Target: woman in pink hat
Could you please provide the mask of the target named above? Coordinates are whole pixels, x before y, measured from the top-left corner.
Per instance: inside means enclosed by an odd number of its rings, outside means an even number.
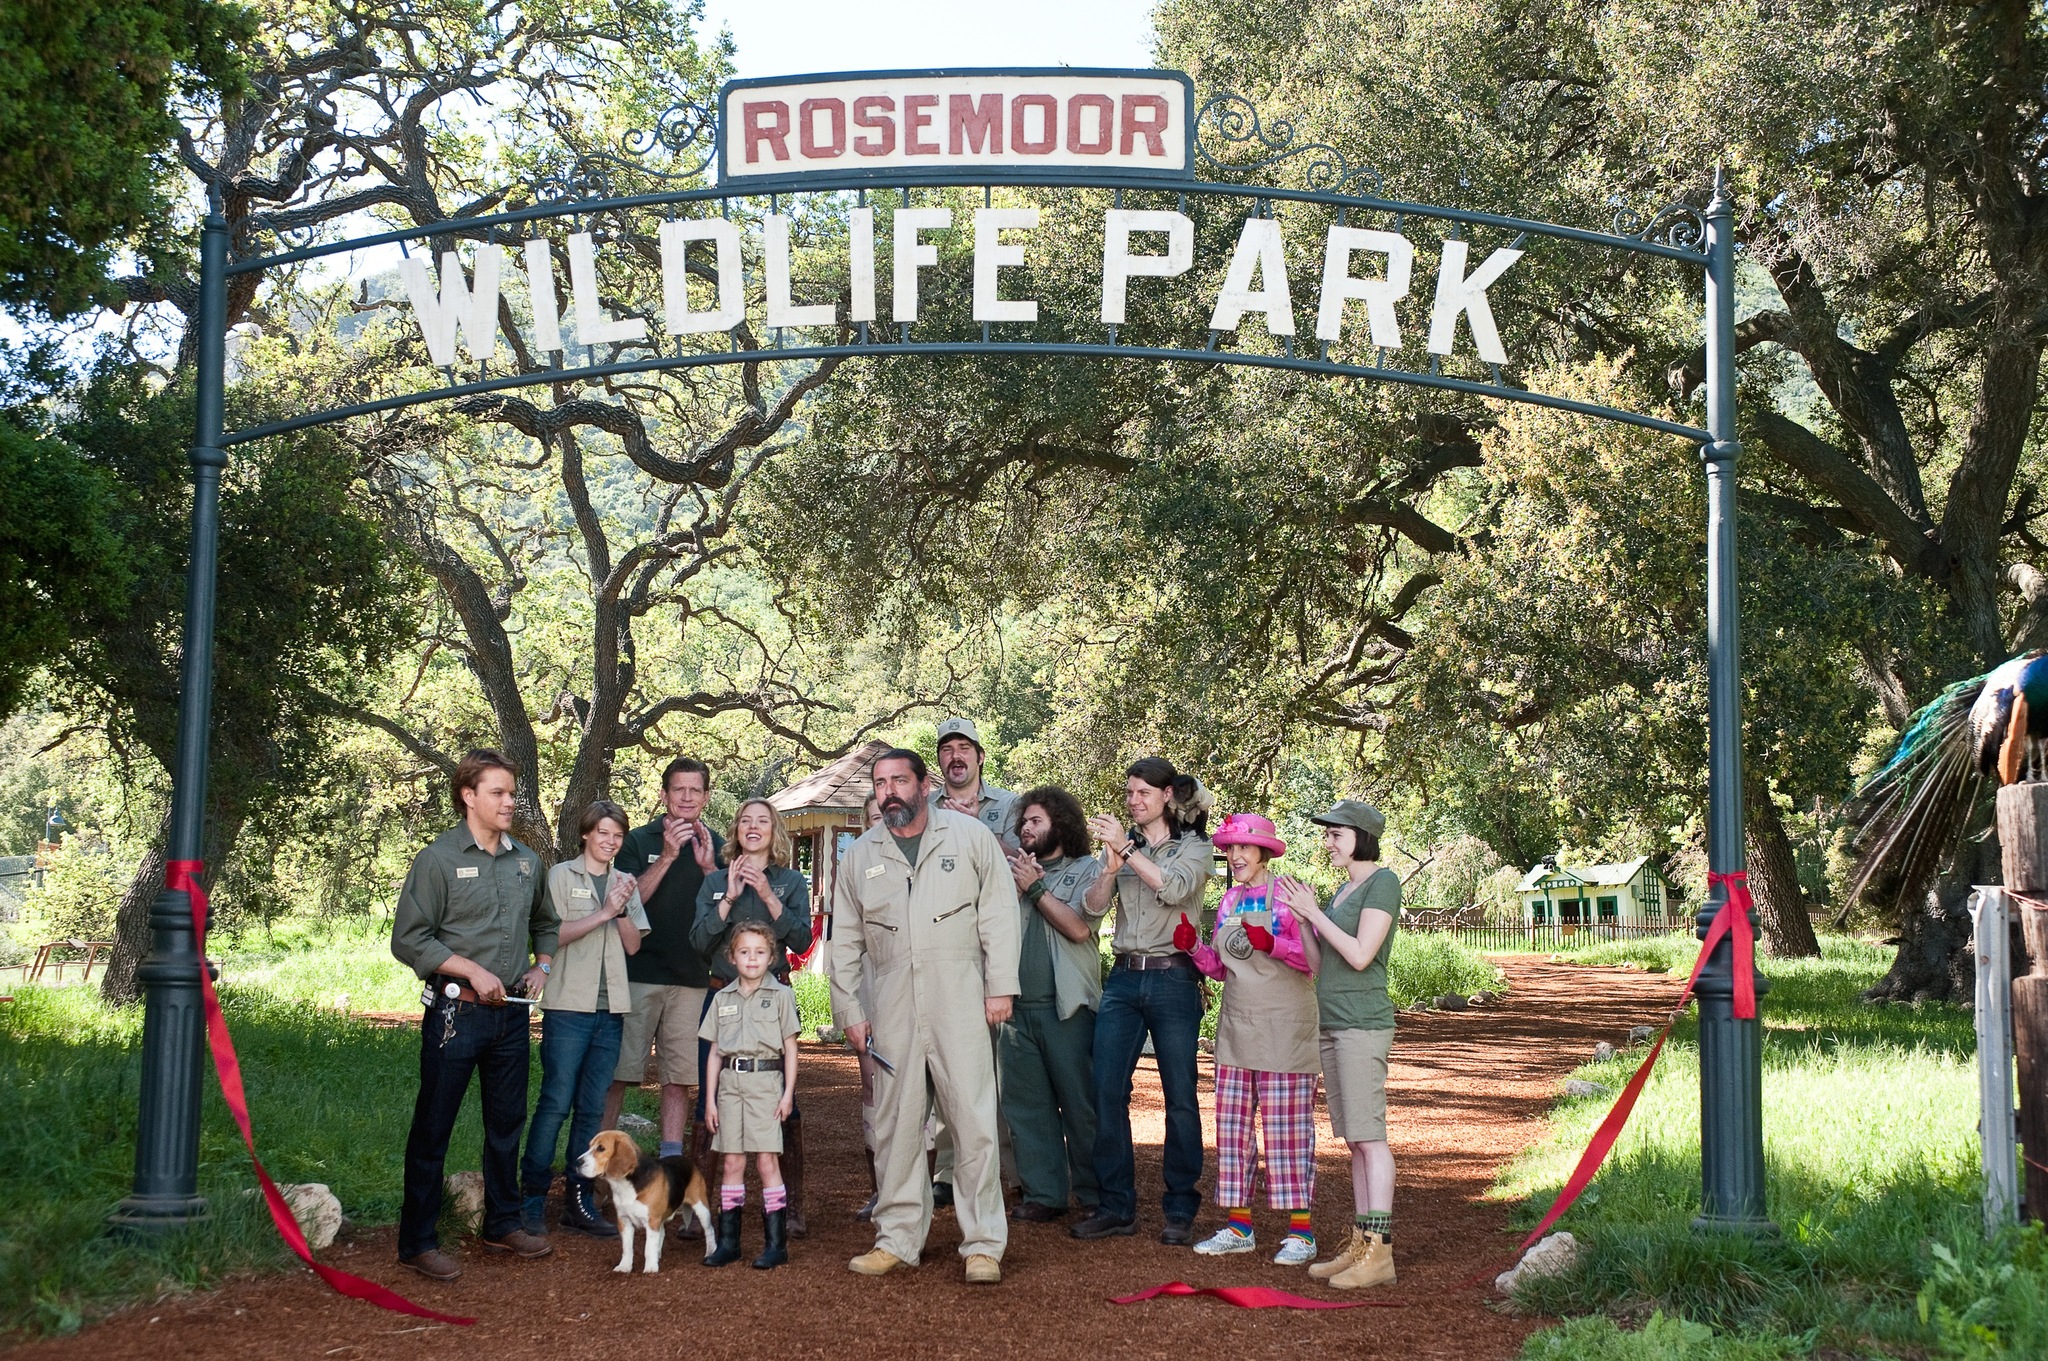
[[[1270,820],[1250,813],[1226,817],[1211,840],[1226,856],[1232,882],[1219,907],[1211,944],[1200,944],[1195,926],[1184,915],[1175,940],[1205,975],[1224,981],[1216,1032],[1217,1200],[1229,1213],[1226,1226],[1194,1248],[1204,1256],[1254,1252],[1251,1207],[1261,1152],[1253,1141],[1254,1112],[1263,1132],[1263,1160],[1270,1207],[1289,1213],[1289,1228],[1273,1260],[1279,1265],[1307,1265],[1317,1254],[1309,1217],[1314,1194],[1315,1102],[1319,1070],[1317,1003],[1313,975],[1319,958],[1316,941],[1281,900],[1270,863],[1287,849]]]

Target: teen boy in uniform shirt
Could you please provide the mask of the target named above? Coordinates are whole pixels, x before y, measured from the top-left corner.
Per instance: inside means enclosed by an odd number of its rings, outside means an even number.
[[[644,1080],[650,1047],[658,1052],[661,1089],[660,1154],[681,1154],[684,1125],[703,1071],[698,1036],[709,978],[708,962],[690,943],[697,896],[705,875],[718,868],[722,840],[701,820],[708,797],[708,766],[688,757],[672,760],[663,772],[664,815],[630,831],[614,863],[616,870],[635,876],[651,929],[640,950],[626,961],[632,1006],[625,1023],[619,1064],[605,1105],[604,1128],[616,1128],[626,1089]],[[692,1141],[699,1155],[708,1154],[708,1134],[699,1126]]]
[[[390,949],[425,981],[419,1087],[406,1148],[398,1251],[401,1264],[436,1281],[450,1281],[462,1274],[460,1264],[439,1249],[437,1232],[448,1143],[473,1074],[478,1077],[484,1137],[484,1247],[531,1259],[551,1252],[547,1238],[522,1230],[517,1153],[526,1118],[530,1057],[530,1007],[506,1003],[509,988],[536,997],[545,985],[558,939],[558,923],[546,899],[539,857],[508,835],[516,806],[516,776],[509,762],[493,749],[467,752],[453,776],[453,801],[464,819],[415,855],[396,907]]]

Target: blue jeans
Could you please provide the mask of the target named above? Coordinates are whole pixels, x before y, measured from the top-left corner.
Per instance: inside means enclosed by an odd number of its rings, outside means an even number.
[[[583,1153],[597,1132],[621,1049],[624,1017],[619,1013],[547,1010],[543,1014],[540,1052],[542,1068],[541,1089],[533,1114],[521,1167],[522,1186],[527,1196],[545,1195],[551,1185],[555,1152],[564,1120],[570,1120],[569,1161]]]
[[[483,1235],[494,1240],[520,1226],[517,1173],[520,1134],[524,1121],[529,1075],[529,1018],[525,1007],[508,1005],[493,1007],[436,998],[422,1017],[418,1092],[405,1152],[399,1244],[400,1257],[412,1257],[438,1246],[437,1224],[443,1201],[443,1172],[449,1142],[472,1077],[478,1078],[484,1139],[482,1166],[485,1196]]]
[[[1105,985],[1094,1034],[1094,1092],[1097,1122],[1093,1157],[1103,1212],[1130,1219],[1136,1215],[1135,1161],[1130,1118],[1132,1083],[1148,1031],[1152,1038],[1166,1110],[1162,1207],[1165,1217],[1193,1220],[1201,1204],[1197,1185],[1202,1173],[1203,1139],[1197,1094],[1197,1042],[1205,1004],[1197,973],[1189,963],[1164,970],[1113,969]]]

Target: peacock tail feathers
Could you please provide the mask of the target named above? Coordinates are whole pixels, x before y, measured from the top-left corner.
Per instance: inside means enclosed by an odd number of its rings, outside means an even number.
[[[1951,684],[1915,715],[1887,762],[1858,789],[1845,811],[1845,820],[1855,829],[1851,843],[1855,856],[1848,896],[1853,902],[1882,872],[1908,892],[1929,880],[1958,840],[1983,783],[1978,732],[1973,716],[1991,673]]]

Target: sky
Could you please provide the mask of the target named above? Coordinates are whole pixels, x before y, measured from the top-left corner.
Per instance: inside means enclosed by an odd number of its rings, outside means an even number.
[[[753,77],[855,70],[921,69],[954,66],[1054,66],[1149,67],[1152,63],[1150,14],[1155,0],[1026,0],[1008,5],[981,0],[705,0],[705,32],[729,27],[737,44],[738,76]]]

